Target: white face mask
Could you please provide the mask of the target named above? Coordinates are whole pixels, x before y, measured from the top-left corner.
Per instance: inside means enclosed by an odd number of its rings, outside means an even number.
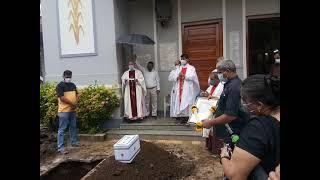
[[[65,78],[64,80],[66,83],[70,83],[71,82],[71,78]]]
[[[280,57],[279,59],[275,59],[275,63],[281,64],[280,63]]]
[[[222,73],[218,73],[218,77],[221,83],[222,82],[226,82],[227,81],[226,77],[225,79]]]
[[[188,63],[186,62],[188,61],[184,60],[179,61],[181,62],[181,65],[186,65]]]
[[[129,70],[134,70],[134,65],[129,65]]]

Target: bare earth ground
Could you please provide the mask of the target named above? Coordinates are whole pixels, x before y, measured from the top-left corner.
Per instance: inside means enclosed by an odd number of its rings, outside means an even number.
[[[194,141],[185,141],[163,140],[153,140],[149,141],[159,146],[168,151],[173,153],[177,156],[182,158],[194,161],[196,165],[194,172],[190,177],[184,178],[184,180],[203,179],[222,179],[222,167],[219,162],[219,158],[214,156],[210,152],[206,150],[204,142]],[[54,164],[67,159],[82,159],[101,158],[105,158],[113,155],[113,146],[118,140],[107,140],[109,141],[90,143],[86,142],[82,142],[82,146],[79,148],[68,148],[69,154],[65,155],[54,155],[48,158],[44,161],[40,163],[40,171],[44,171]]]

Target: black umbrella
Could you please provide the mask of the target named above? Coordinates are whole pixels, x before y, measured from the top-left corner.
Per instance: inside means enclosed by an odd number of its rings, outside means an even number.
[[[131,34],[123,36],[119,38],[118,38],[116,42],[118,43],[131,44],[137,44],[152,45],[156,43],[152,40],[152,39],[145,35],[137,34]]]

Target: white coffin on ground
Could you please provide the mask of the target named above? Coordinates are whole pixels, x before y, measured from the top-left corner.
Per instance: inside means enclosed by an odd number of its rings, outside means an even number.
[[[140,151],[140,143],[139,136],[137,135],[125,135],[116,143],[113,145],[114,149],[115,159],[123,163],[131,163],[136,156]]]

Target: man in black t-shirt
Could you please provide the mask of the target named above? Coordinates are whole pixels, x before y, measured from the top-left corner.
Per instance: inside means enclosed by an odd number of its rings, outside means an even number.
[[[226,130],[225,126],[228,122],[229,125],[236,134],[239,134],[241,130],[246,124],[248,116],[241,107],[241,100],[240,93],[241,81],[238,76],[236,72],[236,68],[234,63],[230,60],[225,60],[220,63],[217,68],[220,81],[225,81],[224,88],[219,100],[217,112],[215,118],[203,121],[204,128],[210,128],[215,125],[216,130],[215,134],[220,138],[224,139],[224,143],[231,143],[230,137]]]
[[[79,146],[77,138],[76,117],[76,111],[78,95],[77,89],[75,84],[71,82],[72,72],[68,70],[66,70],[63,74],[64,81],[62,81],[58,84],[56,88],[56,92],[58,97],[58,114],[59,118],[58,141],[58,151],[63,154],[69,153],[65,150],[64,145],[64,132],[65,130],[69,124],[69,128],[71,144],[74,148]]]

